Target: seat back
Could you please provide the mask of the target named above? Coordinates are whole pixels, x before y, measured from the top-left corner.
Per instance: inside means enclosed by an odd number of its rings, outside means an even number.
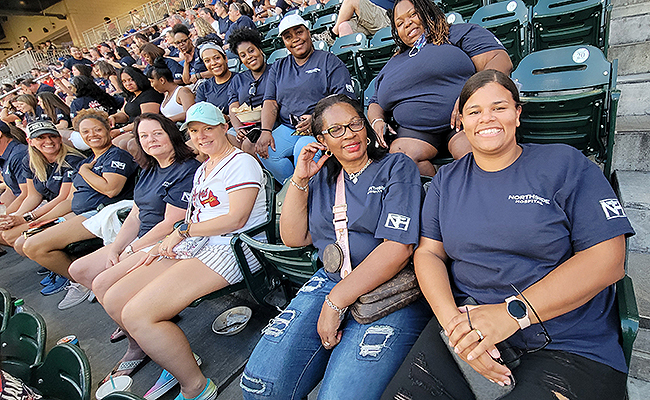
[[[563,48],[550,49],[532,53],[524,58],[512,75],[513,79],[521,84],[521,98],[524,103],[520,119],[521,125],[518,130],[521,142],[550,143],[566,143],[579,149],[587,155],[596,154],[598,161],[605,162],[605,173],[609,178],[615,121],[615,112],[619,94],[615,89],[616,63],[609,63],[600,50],[592,46],[571,46]]]
[[[344,0],[330,0],[320,9],[313,11],[313,15],[315,16],[315,20],[325,15],[332,14],[337,15],[343,1]]]
[[[604,48],[604,26],[601,22],[601,18],[605,10],[603,0],[539,0],[533,8],[532,20],[533,38],[533,47],[535,51],[551,48],[582,44]]]
[[[335,14],[330,14],[324,15],[320,17],[316,20],[312,29],[311,28],[311,33],[314,34],[320,33],[333,26],[336,22],[337,18],[337,14],[333,13]]]
[[[283,58],[290,54],[288,50],[285,48],[281,48],[272,52],[270,56],[268,58],[266,63],[270,64],[274,62],[279,59]]]
[[[483,5],[483,0],[444,0],[439,4],[445,12],[456,12],[462,15],[464,20],[469,20],[474,13]]]
[[[328,51],[329,51],[329,46],[326,41],[321,40],[317,40],[319,41],[313,41],[313,45],[315,50]]]
[[[11,316],[5,330],[0,336],[0,340],[2,348],[2,369],[25,382],[29,382],[31,374],[31,369],[41,362],[45,351],[46,333],[46,324],[42,317],[37,313],[30,310],[25,311]]]
[[[9,292],[2,288],[0,288],[0,334],[5,330],[8,323],[10,317],[13,313],[13,306],[11,296]]]
[[[330,51],[338,57],[346,66],[351,76],[356,77],[361,82],[364,77],[364,69],[362,63],[358,58],[358,50],[368,46],[368,41],[364,33],[355,33],[341,37],[336,40],[330,49]]]
[[[239,57],[235,54],[230,51],[226,51],[226,55],[228,62],[228,67],[231,72],[239,72],[241,63]]]
[[[364,90],[363,102],[364,106],[364,110],[367,116],[368,107],[370,103],[370,99],[374,96],[376,88],[376,78],[373,78],[368,85],[365,91]]]
[[[368,85],[371,80],[377,76],[377,75],[388,61],[395,54],[396,45],[392,35],[390,27],[379,29],[369,42],[368,47],[359,49],[359,56],[364,69],[364,78],[361,84]]]
[[[324,8],[324,5],[319,2],[318,3],[308,6],[303,9],[300,14],[303,18],[304,19],[311,22],[311,23],[315,22],[315,21],[317,17],[315,13]]]
[[[282,41],[278,36],[279,30],[276,26],[267,32],[262,42],[262,50],[264,54],[269,55],[275,50],[279,48]]]
[[[464,20],[462,15],[457,12],[449,12],[445,14],[447,22],[450,25],[456,24],[465,23],[465,20]]]
[[[91,380],[90,365],[84,352],[78,346],[65,343],[53,347],[48,354],[44,362],[35,369],[32,375],[31,382],[32,386],[38,389],[45,397],[60,400],[89,400],[91,395]]]
[[[496,3],[487,5],[480,8],[475,12],[469,22],[477,24],[489,30],[498,38],[505,48],[515,67],[527,53],[528,19],[528,9],[522,0],[511,0],[509,1]]]

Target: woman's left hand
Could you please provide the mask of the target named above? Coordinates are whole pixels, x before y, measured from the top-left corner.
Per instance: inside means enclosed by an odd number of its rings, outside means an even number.
[[[453,108],[450,120],[450,127],[456,131],[458,133],[461,129],[462,125],[461,116],[459,110],[459,100],[458,97]]]
[[[0,217],[0,230],[8,230],[13,228],[13,227],[21,225],[26,223],[26,222],[22,216],[14,215],[3,215],[1,216]]]
[[[296,130],[301,133],[308,134],[312,133],[311,132],[311,125],[312,117],[313,116],[305,114],[307,115],[303,115],[300,117],[300,121],[296,126]]]
[[[459,307],[461,314],[454,317],[446,327],[447,332],[450,339],[450,343],[458,354],[462,354],[468,348],[474,344],[478,344],[475,348],[467,354],[469,360],[475,359],[484,353],[495,354],[496,349],[495,345],[512,336],[519,328],[518,324],[507,312],[505,303],[475,306]]]
[[[342,331],[337,330],[341,323],[338,313],[331,308],[324,302],[321,311],[317,325],[317,331],[321,339],[323,346],[328,350],[333,348],[341,341]]]
[[[175,258],[176,254],[173,252],[173,248],[179,243],[183,240],[183,239],[177,229],[169,235],[163,240],[159,247],[160,251],[160,255],[161,255],[167,258]]]

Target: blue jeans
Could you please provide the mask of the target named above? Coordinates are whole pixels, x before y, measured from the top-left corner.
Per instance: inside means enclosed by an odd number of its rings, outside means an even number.
[[[272,133],[276,149],[274,152],[270,146],[268,152],[268,159],[260,158],[261,161],[265,168],[270,171],[278,182],[283,184],[285,180],[293,174],[294,170],[294,164],[303,147],[309,143],[317,141],[311,136],[305,136],[291,135],[296,129],[283,125],[279,125]],[[288,158],[293,155],[294,163]]]
[[[341,342],[331,350],[324,349],[317,331],[317,323],[325,297],[335,285],[327,276],[321,268],[300,290],[289,306],[264,329],[263,336],[255,348],[244,371],[241,381],[244,399],[304,399],[322,379],[318,399],[378,399],[406,356],[432,315],[429,305],[422,299],[379,320],[367,325],[359,324],[348,314],[340,326],[343,331]]]

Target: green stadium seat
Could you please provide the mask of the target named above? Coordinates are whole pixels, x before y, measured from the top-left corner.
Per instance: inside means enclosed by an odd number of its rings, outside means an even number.
[[[318,41],[313,41],[314,49],[317,50],[325,51],[329,51],[329,46],[326,41],[320,40],[316,40]]]
[[[363,33],[355,33],[341,37],[336,40],[330,49],[331,52],[341,59],[352,76],[358,78],[360,83],[365,78],[364,67],[358,55],[359,49],[368,47],[368,40]]]
[[[449,12],[445,14],[447,23],[450,25],[456,24],[465,23],[465,21],[462,15],[457,12]]]
[[[527,47],[528,43],[527,39],[529,34],[528,28],[529,10],[522,0],[510,0],[510,1],[491,4],[482,7],[477,10],[472,17],[469,22],[477,24],[491,31],[502,43],[511,59],[515,68],[521,60],[528,52]]]
[[[261,35],[262,35],[263,38],[270,30],[278,25],[282,17],[278,16],[274,16],[267,18],[264,22],[258,25],[257,28]]]
[[[364,91],[363,100],[364,111],[367,117],[368,107],[371,99],[373,95],[374,97],[376,80],[374,77],[369,83]]]
[[[278,37],[279,29],[276,27],[268,31],[265,36],[262,42],[262,50],[266,55],[270,55],[273,51],[282,47],[283,46],[282,39]]]
[[[281,48],[276,50],[268,57],[267,62],[269,64],[270,64],[281,58],[283,58],[290,54],[288,50],[285,48]]]
[[[47,355],[44,362],[37,367],[32,374],[31,379],[31,386],[40,391],[46,399],[71,400],[90,400],[91,396],[91,378],[90,365],[84,352],[78,346],[66,343],[54,346]]]
[[[601,24],[601,18],[606,10],[602,0],[539,0],[533,8],[532,18],[533,40],[533,50],[537,51],[551,48],[582,44],[595,46],[605,50],[606,39],[606,29]]]
[[[337,15],[343,1],[344,0],[330,0],[320,9],[316,10],[312,12],[316,20],[325,15],[332,14]]]
[[[46,332],[46,325],[44,320],[38,313],[26,310],[10,317],[6,329],[0,335],[0,341],[2,348],[2,357],[1,368],[13,376],[20,379],[24,382],[30,382],[31,370],[41,362],[45,352]]]
[[[598,48],[591,46],[569,46],[534,52],[525,57],[512,74],[512,78],[521,85],[520,90],[523,106],[518,133],[521,142],[550,143],[565,143],[577,148],[587,155],[595,155],[597,161],[604,164],[604,172],[608,179],[611,172],[611,163],[616,113],[620,92],[616,88],[617,60],[610,63]]]
[[[328,14],[318,18],[315,22],[312,29],[310,30],[312,35],[315,34],[321,33],[335,25],[337,18],[337,14]]]
[[[483,0],[442,0],[438,5],[446,12],[456,12],[462,15],[464,20],[469,20],[474,13],[483,5]]]
[[[265,231],[267,239],[272,244],[275,240],[275,189],[274,191],[275,180],[269,171],[263,170],[266,182],[265,181],[266,200],[267,218],[265,222],[247,231],[248,235],[255,236]],[[202,297],[191,303],[188,307],[196,307],[202,302],[209,299],[214,299],[251,286],[254,290],[259,285],[258,281],[262,281],[266,278],[260,273],[254,275],[249,273],[250,277],[244,274],[244,281],[231,285]],[[234,236],[230,243],[234,250],[237,247],[233,244],[237,236]],[[251,293],[255,299],[255,296],[251,290]]]
[[[317,3],[306,7],[301,11],[300,15],[306,20],[312,23],[312,25],[315,21],[317,17],[316,16],[316,12],[324,8],[324,5],[320,3]]]
[[[396,47],[394,39],[393,39],[390,26],[377,31],[369,43],[368,48],[359,48],[359,56],[363,65],[365,74],[362,84],[367,86],[372,79],[374,79],[388,61],[395,53]]]
[[[6,329],[9,319],[13,313],[13,305],[11,296],[9,292],[2,288],[0,288],[0,335]]]
[[[235,54],[230,51],[226,51],[226,55],[228,62],[228,69],[232,72],[239,72],[241,63],[239,57]]]

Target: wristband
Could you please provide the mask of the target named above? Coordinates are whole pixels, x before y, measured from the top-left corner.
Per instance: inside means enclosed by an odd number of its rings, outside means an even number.
[[[128,256],[129,255],[134,254],[134,251],[131,245],[128,245],[124,250]]]
[[[266,131],[271,133],[274,131],[270,130],[272,129],[264,128],[259,129],[262,131]]]
[[[333,310],[337,312],[339,315],[339,320],[343,320],[348,307],[340,308],[337,306],[330,300],[328,295],[326,295],[325,299],[325,303]]]
[[[32,212],[28,212],[21,216],[27,222],[31,222],[35,220],[36,219],[33,214]]]
[[[376,118],[372,121],[371,126],[373,129],[374,131],[374,124],[379,121],[386,122],[381,118]]]

